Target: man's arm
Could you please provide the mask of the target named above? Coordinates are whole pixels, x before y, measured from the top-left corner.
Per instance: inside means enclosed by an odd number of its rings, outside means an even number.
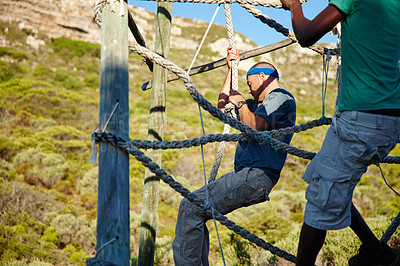
[[[257,115],[250,111],[250,110],[247,105],[248,104],[243,104],[238,111],[240,118],[241,122],[258,131],[263,131],[272,129],[271,128],[271,127],[267,121],[266,120],[266,119],[259,115]],[[229,99],[229,101],[233,103],[236,107],[240,101],[244,101],[245,99],[240,93],[232,90]]]
[[[231,89],[232,62],[232,60],[239,60],[239,50],[233,51],[232,47],[228,47],[227,55],[226,59],[228,67],[228,72],[224,83],[221,89],[218,100],[218,107],[222,112],[224,109],[226,104],[229,102],[233,103],[236,107],[240,101],[245,101],[245,98],[237,91]],[[238,110],[241,122],[247,125],[256,130],[260,131],[269,130],[269,125],[265,119],[262,116],[256,115],[249,110],[247,103]]]
[[[238,50],[234,51],[233,52],[232,47],[228,47],[226,61],[227,61],[228,71],[226,77],[226,78],[222,87],[219,94],[218,103],[217,107],[223,112],[226,105],[229,101],[229,97],[231,89],[231,85],[232,67],[232,60],[239,60],[239,52]]]
[[[292,23],[295,35],[301,46],[307,47],[315,43],[324,35],[328,32],[338,23],[345,17],[335,6],[329,5],[322,11],[311,21],[304,17],[302,7],[299,0],[281,0],[284,8],[290,10],[292,18]]]

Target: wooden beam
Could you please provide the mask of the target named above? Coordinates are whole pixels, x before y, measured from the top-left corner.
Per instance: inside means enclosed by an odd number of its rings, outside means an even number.
[[[96,258],[119,265],[130,265],[130,241],[129,218],[129,158],[127,153],[101,141],[99,145],[99,170],[98,193],[97,231]],[[128,103],[129,99],[128,60],[129,53],[128,48],[128,13],[127,4],[118,1],[114,3],[116,12],[112,11],[109,4],[105,4],[102,14],[101,61],[100,109],[100,128],[117,136],[129,140],[129,112]],[[124,5],[124,16],[120,15],[120,3]],[[114,115],[110,115],[115,108]]]
[[[140,266],[146,265],[151,266],[154,264],[154,257],[156,236],[158,212],[159,188],[160,180],[146,167],[145,174],[143,198],[142,217],[140,235],[140,242],[138,264]],[[166,101],[167,70],[158,65],[154,65],[153,73],[154,87],[151,93],[151,102],[149,119],[148,140],[154,141],[155,140],[161,141],[163,139]],[[170,42],[172,3],[163,2],[158,4],[157,15],[155,45],[155,52],[167,59],[169,56]],[[148,150],[146,155],[161,166],[162,150]]]
[[[295,43],[296,42],[288,38],[279,42],[266,46],[260,47],[250,50],[246,52],[240,53],[240,59],[243,60],[257,56],[277,50]],[[189,74],[190,76],[209,71],[220,67],[226,65],[226,61],[224,57],[219,60],[199,66],[192,68]],[[141,89],[144,91],[152,88],[152,81],[147,81],[141,85]],[[177,75],[173,74],[169,74],[167,82],[173,81],[179,79]]]

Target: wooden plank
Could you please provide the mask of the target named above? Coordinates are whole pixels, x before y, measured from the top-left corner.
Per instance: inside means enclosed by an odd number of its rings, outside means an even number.
[[[243,60],[274,51],[292,44],[296,42],[288,38],[279,42],[266,46],[260,47],[241,53],[240,54],[240,59]],[[198,74],[212,70],[220,67],[226,65],[226,61],[224,57],[216,61],[192,68],[189,74],[190,76]],[[144,91],[152,88],[152,81],[147,81],[141,85],[141,89]],[[177,75],[173,74],[169,74],[167,82],[173,81],[179,79]]]
[[[97,258],[119,265],[130,265],[130,241],[129,218],[129,159],[128,154],[106,143],[99,143],[99,169],[98,192],[97,235]],[[102,15],[101,60],[100,110],[100,129],[103,129],[114,107],[118,103],[116,110],[105,130],[125,139],[129,139],[129,93],[128,58],[129,54],[128,47],[128,21],[127,4],[123,2],[124,8],[124,16],[120,14],[120,2],[116,1],[115,6],[115,12],[112,12],[109,4],[105,5]]]
[[[140,242],[138,264],[139,266],[146,265],[154,265],[154,257],[156,236],[158,213],[159,187],[160,180],[146,167],[145,174],[143,198],[142,217],[140,235]],[[151,96],[151,102],[149,119],[148,140],[152,141],[157,140],[161,141],[163,139],[165,114],[166,98],[167,71],[158,65],[154,65],[153,74],[154,85]],[[157,15],[155,45],[155,52],[166,58],[169,58],[170,41],[171,23],[172,3],[163,2],[158,4]],[[162,150],[148,150],[147,155],[158,164],[161,165]]]

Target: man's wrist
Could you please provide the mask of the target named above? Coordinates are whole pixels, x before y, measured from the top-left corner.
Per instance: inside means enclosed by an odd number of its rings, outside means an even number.
[[[237,103],[235,105],[238,111],[243,105],[247,104],[245,100],[241,100],[243,101],[240,101]]]

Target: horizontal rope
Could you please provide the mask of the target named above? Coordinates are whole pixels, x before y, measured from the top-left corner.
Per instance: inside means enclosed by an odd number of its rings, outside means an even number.
[[[161,2],[171,2],[192,3],[196,3],[217,4],[225,4],[223,3],[229,4],[236,3],[245,4],[249,4],[258,6],[271,7],[278,8],[282,8],[282,4],[280,0],[156,0],[153,1]],[[307,1],[308,0],[300,0],[301,3],[303,3]],[[146,1],[152,1],[154,0],[145,0]]]
[[[253,234],[233,222],[223,215],[216,209],[212,208],[211,206],[184,187],[171,176],[162,169],[154,162],[130,142],[122,141],[124,140],[110,141],[105,140],[105,142],[121,149],[132,155],[153,173],[176,191],[211,215],[213,210],[216,219],[222,224],[239,235],[260,247],[267,250],[276,255],[292,262],[296,262],[296,257],[289,253],[276,247]]]
[[[265,24],[274,29],[285,36],[296,42],[298,42],[297,37],[296,39],[295,34],[274,20],[270,18],[252,5],[248,4],[244,4],[240,3],[240,5],[244,8],[256,18],[258,19]],[[309,46],[308,48],[320,54],[326,54],[328,49],[331,55],[336,55],[340,53],[340,49],[329,49],[320,46],[316,44]]]
[[[272,253],[292,262],[296,262],[296,257],[276,247],[237,225],[221,214],[218,210],[214,209],[208,204],[201,199],[197,197],[175,180],[148,157],[135,146],[133,141],[129,142],[114,137],[114,139],[109,139],[105,138],[100,140],[124,150],[133,156],[158,177],[168,184],[172,188],[178,192],[184,197],[211,214],[214,213],[215,217],[218,221],[229,229],[247,239],[258,246],[270,251]],[[209,102],[197,91],[193,82],[189,75],[182,69],[173,63],[147,49],[135,43],[133,46],[133,50],[140,55],[146,58],[168,70],[176,74],[184,83],[187,90],[195,101],[206,111],[223,122],[242,132],[241,137],[251,138],[261,143],[267,138],[263,133],[255,130],[237,120],[233,119],[219,110]],[[270,145],[288,153],[294,155],[307,159],[312,159],[315,155],[315,153],[305,151],[288,145],[271,137],[269,144]],[[400,158],[396,157],[390,157],[390,163],[394,163]],[[330,121],[324,117],[322,118],[328,125]],[[208,138],[203,140],[208,142]],[[97,133],[93,136],[98,136]]]

